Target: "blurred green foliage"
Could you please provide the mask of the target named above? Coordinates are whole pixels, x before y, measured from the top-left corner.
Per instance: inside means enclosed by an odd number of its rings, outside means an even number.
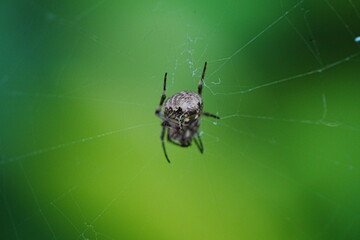
[[[360,119],[359,44],[354,41],[360,33],[360,3],[355,1],[168,1],[3,1],[0,5],[0,101],[0,158],[0,205],[0,239],[268,239],[360,239],[360,206],[359,141]],[[205,151],[202,155],[195,147],[182,148],[166,144],[172,164],[166,162],[160,143],[160,120],[153,115],[161,95],[163,73],[168,72],[168,96],[182,90],[196,90],[204,61],[209,62],[203,97],[206,111],[219,114],[223,120],[204,119],[201,128]]]

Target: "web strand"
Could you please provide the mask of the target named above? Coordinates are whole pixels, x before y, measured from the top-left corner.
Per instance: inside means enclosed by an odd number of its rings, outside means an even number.
[[[83,138],[69,142],[53,146],[50,147],[37,150],[21,155],[11,158],[0,161],[0,165],[6,164],[17,161],[36,156],[46,153],[50,152],[82,143],[99,139],[108,136],[122,132],[130,130],[147,126],[155,125],[155,123],[151,123],[153,124],[141,124],[134,126],[117,130],[111,131],[96,135],[88,137]]]
[[[253,91],[279,84],[297,79],[298,79],[325,72],[325,71],[335,67],[339,65],[349,61],[359,56],[360,52],[355,53],[325,66],[308,72],[301,73],[296,75],[281,79],[262,84],[254,87],[243,90],[227,93],[216,92],[212,91],[209,87],[204,84],[210,91],[213,95],[228,95],[243,94],[253,92]]]

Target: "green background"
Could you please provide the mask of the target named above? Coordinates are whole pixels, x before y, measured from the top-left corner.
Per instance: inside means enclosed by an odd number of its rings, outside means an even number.
[[[360,239],[360,112],[360,48],[355,39],[360,33],[360,3],[356,1],[294,1],[290,0],[274,1],[50,1],[30,0],[26,1],[1,1],[0,6],[0,239],[272,239]],[[208,64],[203,95],[205,110],[223,117],[220,121],[203,117],[201,129],[205,152],[201,155],[195,146],[186,149],[166,144],[172,164],[167,163],[160,145],[161,121],[153,115],[161,96],[163,74],[168,71],[168,96],[183,90],[196,90],[205,60]]]

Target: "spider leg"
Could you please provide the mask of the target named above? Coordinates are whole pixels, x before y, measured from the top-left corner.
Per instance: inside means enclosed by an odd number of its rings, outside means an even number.
[[[221,118],[213,114],[207,112],[203,112],[202,115],[209,117],[216,118],[214,119],[219,119]]]
[[[201,97],[203,84],[204,81],[205,73],[207,65],[207,62],[205,62],[203,70],[201,79],[198,86],[198,93]]]
[[[158,107],[155,112],[155,114],[161,118],[162,120],[166,120],[165,116],[161,113],[161,109],[164,102],[166,98],[166,85],[167,73],[165,73],[164,78],[164,82],[162,96],[161,95],[160,103]]]
[[[165,133],[166,128],[165,128],[163,125],[161,134],[160,138],[162,143],[163,150],[166,158],[169,163],[170,163],[170,160],[169,159],[166,151],[164,139]]]
[[[199,139],[194,138],[194,141],[198,148],[201,153],[205,152],[204,151],[204,149],[201,138],[199,133],[197,133],[197,138]]]

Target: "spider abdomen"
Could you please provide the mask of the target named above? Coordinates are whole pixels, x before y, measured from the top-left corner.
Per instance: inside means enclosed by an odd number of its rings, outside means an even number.
[[[203,105],[202,102],[200,95],[194,92],[188,91],[183,91],[178,93],[177,93],[170,97],[168,99],[165,104],[165,115],[170,118],[174,119],[179,120],[182,118],[186,118],[186,117],[200,114],[202,110]]]

